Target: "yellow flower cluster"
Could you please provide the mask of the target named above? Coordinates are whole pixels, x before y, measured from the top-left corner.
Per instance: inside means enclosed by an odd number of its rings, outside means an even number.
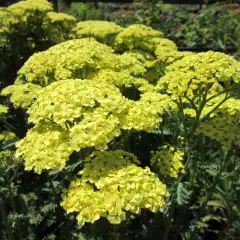
[[[116,116],[120,115],[126,108],[125,99],[117,88],[107,83],[76,79],[75,80],[69,79],[71,80],[64,80],[55,82],[44,88],[39,94],[38,98],[28,110],[29,116],[29,121],[35,124],[43,120],[50,120],[64,128],[67,129],[80,122],[88,115],[93,113],[97,109],[102,111],[104,115],[109,116],[109,114],[113,114]]]
[[[159,127],[162,121],[162,117],[167,110],[171,108],[175,111],[176,110],[176,106],[169,96],[153,92],[147,92],[143,94],[142,93],[140,101],[131,101],[129,106],[129,110],[127,114],[123,116],[122,121],[121,119],[123,129],[128,130],[135,129],[141,131],[145,131],[150,132],[155,129]]]
[[[177,51],[177,47],[175,43],[169,39],[156,37],[157,38],[151,38],[142,43],[141,48],[143,50],[153,53],[155,53],[160,51],[164,52],[173,51]]]
[[[145,68],[149,68],[153,66],[156,61],[155,57],[151,54],[151,53],[139,50],[135,50],[137,49],[133,50],[130,50],[123,53],[123,57],[124,55],[128,55],[135,58],[141,62]]]
[[[115,55],[116,57],[116,62],[108,63],[110,64],[109,67],[110,69],[114,69],[116,71],[120,71],[124,70],[135,76],[141,77],[142,76],[146,73],[147,70],[146,69],[141,61],[135,57],[127,54],[122,54],[124,55]]]
[[[8,107],[4,106],[0,104],[0,115],[6,114],[8,111]]]
[[[21,1],[15,4],[10,5],[9,7],[5,9],[6,13],[6,17],[3,18],[3,21],[4,25],[9,26],[12,28],[19,26],[19,25],[25,28],[26,28],[28,23],[32,21],[32,18],[37,16],[41,18],[49,11],[53,10],[51,3],[50,3],[46,0],[27,0],[25,1]],[[21,29],[22,32],[25,29]]]
[[[156,86],[157,90],[163,93],[170,95],[173,100],[178,100],[180,96],[181,97],[186,97],[190,99],[192,99],[199,95],[197,94],[211,87],[214,83],[216,79],[208,79],[205,77],[201,75],[196,72],[190,70],[186,72],[176,71],[169,72],[159,80]]]
[[[118,72],[108,69],[103,69],[98,72],[95,76],[91,78],[91,80],[105,82],[111,83],[112,84],[119,88],[124,94],[124,87],[129,88],[133,87],[137,89],[142,93],[147,92],[156,92],[156,90],[155,86],[151,84],[146,80],[144,78],[140,78],[134,77],[130,75],[129,71],[125,70]]]
[[[59,43],[65,41],[69,39],[69,35],[71,30],[75,25],[77,20],[76,19],[76,18],[70,15],[64,14],[65,13],[48,12],[45,17],[43,23],[43,28],[45,32],[45,33],[48,37],[49,40],[55,43]]]
[[[105,44],[110,45],[113,43],[116,36],[119,33],[123,30],[123,28],[116,24],[112,22],[104,21],[91,20],[87,21],[80,22],[73,28],[72,33],[72,38],[76,39],[77,38],[81,38],[92,37],[96,39],[98,41]]]
[[[18,145],[18,156],[22,156],[25,160],[27,169],[34,169],[38,172],[45,168],[63,168],[70,154],[74,151],[78,151],[87,147],[94,147],[97,149],[106,149],[109,142],[115,137],[120,135],[120,129],[130,130],[133,129],[139,130],[150,131],[158,127],[162,120],[161,116],[164,114],[167,109],[176,107],[168,96],[154,92],[154,88],[143,79],[134,79],[133,83],[136,87],[138,80],[140,85],[139,89],[143,92],[140,96],[140,101],[133,101],[126,98],[121,94],[120,90],[110,82],[114,80],[111,76],[116,79],[116,82],[123,77],[122,83],[131,84],[132,77],[127,73],[105,72],[103,70],[102,74],[110,74],[109,81],[102,81],[100,76],[95,80],[86,80],[76,79],[64,80],[55,82],[44,88],[39,92],[37,98],[28,110],[29,118],[29,122],[37,124]],[[56,140],[50,140],[54,136],[51,132],[57,135]],[[50,143],[41,147],[46,140]],[[59,152],[60,156],[57,158],[52,152],[56,154]]]
[[[57,125],[50,122],[46,122],[44,123],[38,124],[28,131],[26,137],[21,140],[16,144],[17,148],[16,154],[16,158],[22,157],[25,161],[25,170],[33,170],[37,173],[41,173],[43,169],[62,169],[65,165],[68,160],[70,155],[73,151],[70,144],[69,133]]]
[[[2,141],[7,142],[13,140],[15,137],[16,139],[16,137],[15,133],[14,133],[10,131],[4,131],[0,133],[0,143]]]
[[[57,81],[67,79],[74,79],[78,78],[83,79],[87,78],[90,73],[96,72],[100,69],[114,69],[118,71],[125,69],[134,74],[134,75],[143,74],[146,70],[137,59],[129,56],[122,56],[114,54],[111,48],[92,39],[77,39],[75,40],[70,40],[52,47],[46,51],[34,54],[29,59],[19,71],[18,76],[18,81],[24,80],[28,82],[39,83],[42,85],[47,85],[54,81]]]
[[[217,52],[210,51],[208,52],[200,53],[193,55],[187,56],[180,60],[167,67],[167,71],[176,71],[183,72],[194,71],[203,76],[209,79],[213,78],[220,82],[227,84],[232,81],[236,83],[240,81],[240,63],[232,57],[225,54]]]
[[[140,214],[142,209],[148,209],[153,212],[158,211],[165,203],[169,197],[166,187],[147,167],[144,169],[135,165],[138,161],[134,155],[120,150],[104,152],[96,152],[86,159],[84,168],[80,173],[82,177],[72,181],[68,189],[63,191],[61,205],[68,213],[73,212],[77,213],[78,224],[83,225],[87,222],[93,223],[102,217],[106,217],[111,224],[118,224],[126,219],[126,213],[129,212],[136,214]]]
[[[63,168],[71,153],[86,147],[94,147],[98,149],[106,148],[106,144],[112,140],[116,136],[120,135],[120,117],[127,112],[127,99],[125,99],[117,88],[110,84],[97,82],[89,80],[64,80],[53,83],[44,88],[39,94],[37,99],[28,110],[29,116],[29,121],[36,124],[27,134],[27,135],[18,145],[17,156],[22,156],[26,163],[26,169],[33,169],[39,173],[44,169],[50,169]]]
[[[114,46],[115,50],[119,52],[123,52],[127,50],[138,49],[142,50],[142,44],[149,40],[153,38],[158,38],[163,36],[163,33],[159,31],[155,30],[150,27],[140,24],[135,24],[131,25],[122,31],[117,35],[115,39]],[[152,42],[150,45],[153,44]]]
[[[165,145],[161,151],[156,151],[151,158],[150,162],[151,162],[152,167],[158,171],[160,175],[167,176],[169,176],[173,178],[177,178],[180,174],[184,172],[184,167],[182,163],[184,155],[184,152],[183,152],[179,150],[175,150],[174,147],[170,147],[166,145]]]
[[[226,146],[230,146],[233,143],[239,146],[240,146],[240,138],[239,140],[240,132],[240,127],[236,123],[231,121],[225,117],[219,116],[217,116],[201,124],[197,130],[196,133],[201,133],[208,137],[217,141],[221,144]]]
[[[3,150],[5,151],[0,151],[0,168],[3,167],[5,168],[10,166],[11,164],[15,164],[16,162],[14,156],[14,152],[10,150]]]
[[[196,132],[197,134],[201,133],[208,137],[217,141],[222,145],[229,146],[233,143],[236,145],[240,146],[240,111],[239,113],[240,105],[240,100],[238,99],[230,98],[222,104],[210,115],[210,119],[205,121],[201,123]],[[212,111],[217,104],[225,97],[223,96],[219,96],[211,101],[205,108],[203,112],[203,116]]]
[[[7,48],[10,46],[6,55],[7,56],[16,58],[15,54],[27,57],[32,53],[53,45],[62,41],[69,39],[69,34],[76,22],[75,18],[67,14],[51,12],[53,11],[52,4],[46,0],[25,0],[11,5],[0,11],[0,44]],[[13,45],[15,50],[11,52],[11,44]],[[17,45],[14,39],[17,39]]]
[[[13,104],[15,108],[19,108],[20,107],[24,109],[27,109],[32,103],[36,98],[38,94],[41,89],[41,86],[29,83],[25,84],[19,84],[11,85],[7,87],[2,90],[1,95],[4,96],[11,95],[10,100]]]
[[[72,22],[76,22],[76,18],[70,15],[62,13],[52,12],[48,12],[46,15],[46,16],[49,20],[50,21],[53,23],[58,22],[67,21]]]
[[[165,48],[159,47],[159,48],[157,47],[155,51],[155,55],[157,56],[158,62],[162,63],[165,67],[172,64],[173,63],[184,58],[184,57],[193,55],[193,53],[191,52],[185,52],[173,51]]]

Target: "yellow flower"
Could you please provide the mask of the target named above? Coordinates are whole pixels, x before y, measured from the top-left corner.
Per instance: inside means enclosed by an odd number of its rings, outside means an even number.
[[[7,87],[2,90],[1,95],[4,96],[11,95],[10,100],[13,104],[15,108],[19,108],[20,107],[24,109],[26,109],[33,103],[41,89],[41,86],[29,83],[25,84],[17,84],[11,85]]]
[[[114,39],[118,33],[120,33],[123,29],[123,28],[116,24],[112,22],[104,21],[90,20],[88,21],[84,21],[80,22],[73,28],[72,33],[72,38],[83,38],[92,37],[94,38],[98,41],[105,44],[110,45],[113,43]]]
[[[183,152],[179,150],[175,150],[174,147],[170,147],[166,145],[165,145],[161,151],[158,151],[154,153],[150,161],[153,168],[157,170],[161,175],[165,176],[169,176],[173,178],[175,178],[179,177],[179,175],[183,173],[184,165],[183,167],[182,161],[184,156]]]
[[[106,217],[111,224],[118,224],[125,220],[127,211],[136,214],[140,214],[141,210],[145,208],[155,212],[165,204],[169,197],[166,187],[148,168],[144,169],[135,165],[140,163],[133,154],[119,150],[115,151],[103,152],[95,152],[85,160],[84,168],[79,174],[82,176],[71,182],[69,188],[63,191],[61,205],[68,213],[73,212],[77,213],[78,224],[83,225],[87,222],[93,223],[101,217]]]

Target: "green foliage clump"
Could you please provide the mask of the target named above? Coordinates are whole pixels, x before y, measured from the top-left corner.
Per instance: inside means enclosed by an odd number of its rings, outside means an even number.
[[[67,14],[74,16],[77,20],[78,22],[82,21],[93,20],[104,20],[104,14],[100,11],[92,7],[88,4],[75,2],[72,2],[70,6],[67,10]]]
[[[239,41],[238,33],[240,29],[239,27],[240,19],[240,15],[238,12],[239,8],[239,4],[229,4],[217,3],[202,9],[198,12],[197,16],[188,17],[190,18],[180,27],[181,35],[184,35],[182,43],[187,46],[193,46],[225,49],[232,46],[237,46],[237,42]]]

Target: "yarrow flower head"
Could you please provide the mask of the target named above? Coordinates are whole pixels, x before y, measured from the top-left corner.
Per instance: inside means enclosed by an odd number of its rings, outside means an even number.
[[[139,101],[131,101],[128,113],[124,115],[121,121],[123,129],[128,130],[134,129],[140,131],[145,131],[150,132],[155,129],[159,127],[162,121],[162,118],[166,112],[171,108],[174,112],[178,106],[173,102],[171,98],[165,95],[154,92],[147,92],[142,94]]]
[[[32,103],[36,98],[39,92],[42,88],[41,86],[34,84],[28,83],[26,84],[17,84],[11,85],[3,89],[1,93],[2,96],[6,96],[11,95],[10,100],[13,104],[15,108],[19,108],[20,107],[24,109],[27,109]]]
[[[158,62],[162,64],[164,67],[165,68],[170,65],[179,60],[183,59],[184,57],[194,55],[194,53],[185,51],[187,52],[174,51],[171,49],[164,47],[161,46],[157,47],[155,51],[155,55],[157,56]]]
[[[53,83],[41,90],[36,100],[28,110],[29,116],[29,122],[36,124],[27,134],[27,136],[17,144],[17,157],[22,156],[26,163],[26,169],[33,169],[37,172],[41,172],[44,169],[62,169],[65,165],[69,157],[73,151],[77,151],[87,147],[94,147],[98,149],[103,149],[107,147],[107,143],[120,134],[120,120],[125,113],[126,115],[128,108],[128,100],[123,97],[119,89],[108,83],[98,82],[87,80],[64,80]]]
[[[152,157],[150,161],[152,166],[160,175],[164,176],[168,176],[173,178],[177,178],[178,176],[184,172],[184,167],[182,163],[184,155],[184,152],[180,151],[181,150],[176,150],[172,147],[167,145],[163,146],[163,147],[161,151],[157,151],[152,153]]]
[[[173,71],[168,73],[159,80],[156,86],[157,90],[162,93],[165,93],[171,96],[172,99],[177,100],[181,97],[185,97],[191,99],[193,99],[198,96],[198,93],[203,91],[205,90],[209,90],[213,85],[216,82],[214,78],[212,79],[208,79],[205,77],[201,75],[196,72],[190,70],[186,72]]]
[[[0,104],[0,116],[6,114],[8,111],[8,107],[5,106]]]
[[[37,173],[41,173],[43,169],[62,169],[65,165],[73,151],[70,144],[69,132],[65,130],[55,124],[46,121],[45,123],[37,124],[31,129],[27,133],[26,137],[21,140],[16,144],[17,148],[16,155],[16,159],[22,157],[25,161],[25,170],[33,170]]]
[[[76,18],[70,15],[62,13],[50,12],[48,12],[44,18],[43,21],[42,27],[46,34],[48,38],[48,41],[55,42],[53,43],[58,43],[63,42],[69,39],[70,32],[73,27],[75,26],[76,22]]]
[[[115,50],[119,52],[123,52],[127,50],[137,49],[144,50],[141,47],[144,42],[148,41],[153,38],[158,38],[163,36],[163,33],[159,31],[155,30],[150,27],[140,24],[135,24],[131,25],[122,31],[117,35],[115,39],[114,46]]]
[[[133,154],[119,150],[114,151],[104,152],[95,152],[85,160],[84,168],[79,174],[82,176],[71,183],[68,189],[63,191],[61,205],[68,213],[73,212],[77,213],[78,224],[83,225],[87,222],[93,223],[101,217],[106,217],[111,224],[118,224],[126,219],[128,213],[140,214],[142,209],[148,209],[154,213],[164,206],[169,196],[165,185],[147,168],[144,169],[137,166],[139,162]]]
[[[78,78],[83,79],[88,78],[88,75],[98,71],[101,69],[112,69],[118,71],[125,69],[134,74],[135,75],[143,74],[146,70],[138,60],[129,56],[123,56],[114,54],[111,48],[92,39],[78,39],[67,41],[52,47],[45,51],[37,53],[30,57],[29,59],[19,71],[17,81],[25,81],[39,84],[44,86],[49,84],[54,81],[69,79],[76,79]]]
[[[8,142],[14,139],[16,139],[16,137],[15,133],[14,133],[10,131],[4,131],[0,133],[0,142]]]
[[[240,63],[232,57],[225,54],[217,52],[209,51],[210,52],[200,53],[193,55],[187,56],[180,60],[167,67],[167,72],[173,71],[177,71],[184,72],[193,71],[209,79],[213,78],[217,81],[223,83],[227,85],[232,82],[239,83],[240,79]]]
[[[96,73],[94,77],[91,78],[91,80],[96,81],[107,82],[112,84],[119,88],[123,94],[124,96],[124,89],[127,88],[132,88],[137,89],[140,93],[149,92],[156,92],[156,90],[155,86],[151,84],[146,80],[144,78],[140,78],[134,77],[128,72],[130,71],[125,70],[118,72],[108,69],[103,69]]]
[[[27,0],[25,1],[21,1],[17,3],[13,4],[6,9],[6,17],[3,18],[4,24],[4,25],[9,26],[11,26],[12,30],[16,27],[20,25],[25,28],[26,28],[27,23],[31,22],[34,15],[35,18],[37,16],[41,18],[49,11],[53,10],[51,3],[45,0]]]
[[[203,111],[203,116],[211,112],[210,117],[200,124],[196,131],[196,134],[203,134],[208,137],[218,142],[222,145],[227,146],[231,146],[229,145],[234,144],[240,147],[240,137],[239,139],[240,131],[240,110],[239,112],[240,106],[240,99],[230,98],[223,102],[216,110],[215,108],[224,98],[226,96],[219,96],[210,101]],[[215,111],[212,110],[215,109]]]
[[[112,45],[117,34],[121,32],[124,28],[112,22],[104,21],[92,20],[88,20],[90,21],[84,21],[77,23],[77,25],[73,28],[72,33],[72,38],[94,38],[98,41],[105,44],[110,45]]]
[[[157,52],[161,50],[164,52],[171,51],[177,51],[177,47],[175,43],[172,41],[166,38],[154,37],[156,38],[152,38],[148,39],[142,43],[141,48],[141,49],[152,53],[156,55],[156,51]]]

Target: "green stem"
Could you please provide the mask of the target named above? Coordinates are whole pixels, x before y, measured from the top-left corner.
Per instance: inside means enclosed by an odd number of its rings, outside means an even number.
[[[169,210],[169,214],[167,218],[167,220],[165,226],[164,236],[163,236],[162,240],[168,240],[168,238],[170,231],[171,223],[173,215],[175,208],[175,204],[174,200],[172,200]]]
[[[219,106],[220,106],[227,100],[232,96],[228,96],[226,95],[223,100],[218,103],[211,111],[206,114],[202,120],[203,121],[209,117],[210,117],[210,116],[215,110],[219,108]]]
[[[8,238],[10,240],[14,240],[14,239],[11,229],[10,223],[9,223],[7,215],[4,209],[4,207],[2,202],[0,199],[0,211],[3,219],[3,223],[5,224],[7,230]]]
[[[208,202],[215,190],[218,184],[221,177],[221,175],[225,168],[227,163],[230,158],[232,154],[232,153],[231,149],[229,149],[227,154],[225,158],[221,164],[219,171],[215,177],[212,185],[208,191],[207,196],[206,196],[204,201],[201,206],[198,214],[195,221],[196,222],[200,221],[201,218],[207,206]],[[196,240],[195,235],[197,231],[197,229],[198,228],[194,227],[190,234],[191,234],[189,240]]]
[[[17,209],[15,203],[12,189],[10,180],[8,186],[9,187],[9,191],[11,204],[14,212],[17,213]],[[21,230],[19,226],[18,225],[18,229],[20,240],[22,240],[23,239]]]

